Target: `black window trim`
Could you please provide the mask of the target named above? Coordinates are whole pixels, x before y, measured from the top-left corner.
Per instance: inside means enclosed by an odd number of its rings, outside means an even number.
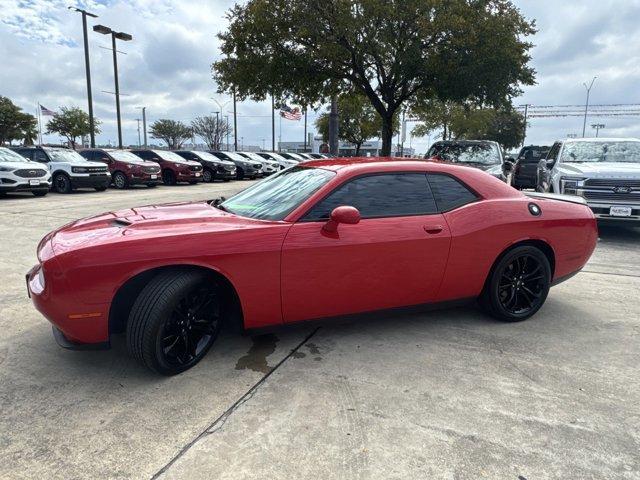
[[[362,178],[383,175],[416,174],[421,174],[425,176],[425,180],[430,189],[427,177],[428,172],[424,171],[390,171],[388,172],[377,172],[360,174],[351,178],[337,186],[312,205],[300,216],[296,223],[326,223],[329,219],[305,219],[305,216],[316,206],[340,188],[354,181]],[[386,215],[361,217],[361,220],[377,219],[384,218],[400,218],[420,216],[428,216],[441,214],[439,212],[435,212],[433,213],[421,213],[401,215]],[[437,209],[437,203],[434,197],[434,202]]]
[[[471,187],[465,182],[459,178],[452,174],[445,172],[426,172],[427,177],[427,181],[429,181],[429,175],[434,175],[447,176],[451,178],[456,181],[464,187],[471,193],[475,196],[475,199],[452,208],[445,210],[441,210],[439,206],[434,194],[434,199],[436,203],[438,209],[438,213],[442,214],[450,212],[458,209],[470,204],[478,202],[482,200],[483,198],[476,190]],[[431,191],[434,192],[430,184],[429,184]]]

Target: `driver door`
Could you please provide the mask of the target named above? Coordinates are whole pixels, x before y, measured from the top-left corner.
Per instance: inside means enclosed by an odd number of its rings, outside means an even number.
[[[283,319],[287,322],[357,313],[427,303],[435,299],[446,267],[451,237],[446,221],[437,210],[425,173],[370,174],[349,180],[319,202],[290,228],[283,245],[281,275]],[[358,208],[362,217],[359,223],[354,225],[340,224],[336,233],[329,233],[322,229],[332,210],[345,204]]]

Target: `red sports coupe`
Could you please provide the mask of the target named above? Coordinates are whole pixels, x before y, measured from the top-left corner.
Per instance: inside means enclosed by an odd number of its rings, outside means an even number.
[[[38,246],[39,263],[27,275],[28,291],[37,309],[53,323],[54,336],[62,346],[72,348],[108,347],[111,334],[126,332],[129,353],[152,369],[163,374],[175,374],[194,366],[214,343],[222,322],[235,322],[247,329],[403,307],[477,299],[486,312],[503,321],[518,321],[530,317],[543,305],[550,287],[581,270],[596,246],[597,228],[593,213],[581,200],[545,195],[527,196],[478,169],[423,161],[371,159],[330,159],[306,162],[287,169],[225,200],[132,208],[75,221],[47,235]]]

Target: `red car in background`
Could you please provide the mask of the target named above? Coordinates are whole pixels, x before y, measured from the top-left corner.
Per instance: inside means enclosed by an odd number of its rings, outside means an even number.
[[[132,185],[143,184],[150,187],[154,187],[162,182],[160,166],[155,162],[143,160],[137,156],[125,150],[113,149],[87,149],[79,152],[83,157],[90,161],[94,161],[108,164],[111,175],[112,183],[117,189],[125,189]]]
[[[52,323],[57,342],[68,348],[94,348],[108,346],[111,334],[126,332],[129,353],[155,372],[174,375],[195,365],[213,344],[224,321],[250,329],[401,307],[477,300],[490,315],[504,321],[521,321],[535,314],[544,303],[550,287],[576,274],[585,264],[596,246],[597,228],[593,213],[582,200],[538,194],[527,196],[479,170],[442,163],[368,158],[313,160],[282,171],[225,200],[142,207],[111,212],[73,222],[45,236],[37,248],[39,262],[27,275],[28,291],[37,309]]]
[[[162,172],[162,179],[165,185],[174,185],[180,182],[185,182],[191,184],[195,184],[203,181],[203,166],[198,162],[185,159],[179,155],[171,151],[146,149],[132,149],[131,152],[142,159],[155,162],[160,165]]]

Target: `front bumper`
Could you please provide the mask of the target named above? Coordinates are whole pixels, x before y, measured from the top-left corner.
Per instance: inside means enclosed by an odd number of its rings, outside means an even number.
[[[110,341],[101,342],[97,343],[81,343],[75,342],[66,337],[64,333],[54,325],[52,325],[52,332],[55,340],[58,345],[63,348],[71,350],[105,350],[110,348]]]
[[[631,205],[615,204],[618,205],[629,206],[632,210],[632,214],[629,216],[612,216],[610,213],[610,208],[615,205],[610,204],[592,203],[588,202],[588,204],[597,219],[601,221],[626,223],[633,222],[640,222],[640,205]]]
[[[13,184],[13,179],[8,179],[4,178],[0,180],[0,192],[28,192],[45,190],[49,190],[51,186],[51,182],[49,178],[49,180],[32,179],[33,180],[38,180],[38,184],[31,184],[27,181],[26,183],[22,178],[20,182],[16,181]]]
[[[178,182],[194,182],[203,180],[202,171],[179,171],[176,176]]]
[[[110,185],[111,181],[111,176],[108,172],[103,174],[75,174],[70,177],[72,188],[99,188],[103,187],[106,188]]]
[[[234,168],[233,170],[219,169],[215,171],[214,175],[214,179],[235,179],[237,175],[236,169]]]
[[[152,174],[150,173],[141,173],[139,172],[131,173],[128,179],[130,185],[138,185],[143,184],[147,185],[154,184],[158,184],[162,183],[161,173],[160,171]]]

